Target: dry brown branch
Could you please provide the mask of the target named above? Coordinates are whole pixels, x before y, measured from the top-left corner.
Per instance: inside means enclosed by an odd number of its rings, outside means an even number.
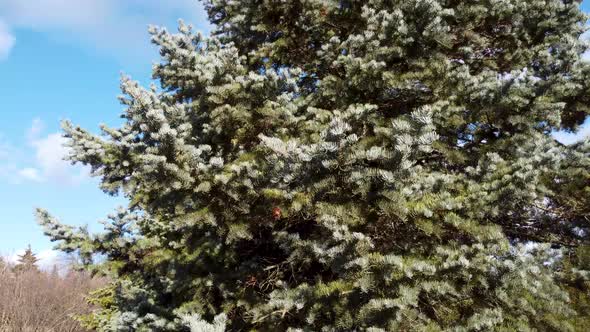
[[[85,331],[73,317],[77,315],[89,313],[92,309],[85,301],[85,297],[91,290],[96,289],[104,285],[106,281],[90,277],[87,273],[71,272],[63,276],[51,273],[32,271],[14,272],[11,267],[0,263],[0,332],[11,332],[15,331],[30,332],[78,332]]]

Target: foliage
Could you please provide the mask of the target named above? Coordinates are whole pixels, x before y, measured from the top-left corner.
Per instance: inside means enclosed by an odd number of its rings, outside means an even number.
[[[116,310],[114,298],[115,296],[115,288],[112,284],[105,287],[94,290],[87,295],[86,302],[94,308],[97,308],[93,312],[82,315],[78,315],[76,318],[78,322],[80,322],[81,326],[91,331],[102,329],[107,326],[108,326]]]
[[[39,271],[37,264],[38,260],[37,256],[33,253],[30,244],[23,254],[18,256],[17,264],[14,267],[15,272],[32,271]]]
[[[4,266],[0,266],[0,332],[12,332],[19,331],[26,332],[33,331],[56,332],[79,332],[88,331],[79,324],[74,318],[78,315],[89,314],[93,308],[85,303],[85,294],[92,289],[103,286],[105,280],[98,278],[91,278],[88,273],[76,272],[72,271],[63,275],[32,269],[20,269],[15,271],[9,263]]]
[[[573,286],[587,283],[588,275],[579,246],[588,243],[588,187],[589,141],[565,147],[550,137],[554,129],[575,130],[588,115],[590,65],[580,59],[589,46],[581,38],[587,17],[580,11],[579,1],[559,0],[456,1],[452,0],[365,1],[349,0],[205,0],[205,6],[217,30],[207,39],[181,22],[177,35],[158,28],[149,29],[163,59],[153,67],[153,78],[161,84],[146,89],[126,76],[121,82],[124,125],[119,128],[102,127],[101,137],[67,122],[63,123],[73,162],[89,165],[106,193],[125,195],[131,203],[110,216],[103,233],[95,234],[62,224],[42,209],[38,211],[39,221],[60,250],[79,253],[90,270],[113,277],[115,290],[100,317],[99,331],[189,331],[197,328],[262,331],[368,331],[583,330],[581,317],[587,313],[587,288]]]

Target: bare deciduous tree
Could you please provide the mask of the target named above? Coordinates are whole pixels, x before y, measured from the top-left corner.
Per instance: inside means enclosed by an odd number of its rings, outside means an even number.
[[[27,332],[78,332],[85,331],[75,319],[75,316],[88,313],[92,308],[85,302],[85,297],[88,292],[103,285],[106,281],[95,278],[91,278],[88,274],[79,272],[69,272],[64,276],[54,273],[39,272],[34,270],[28,270],[15,273],[10,265],[3,263],[0,267],[0,332],[18,331]]]

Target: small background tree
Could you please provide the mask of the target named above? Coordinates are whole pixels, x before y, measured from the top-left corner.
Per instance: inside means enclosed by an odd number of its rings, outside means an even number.
[[[37,265],[38,259],[32,250],[31,246],[29,245],[23,254],[18,256],[17,264],[13,267],[15,272],[34,271],[40,271]]]

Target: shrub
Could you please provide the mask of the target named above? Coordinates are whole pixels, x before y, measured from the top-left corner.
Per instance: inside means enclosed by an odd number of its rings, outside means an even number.
[[[93,278],[86,272],[70,272],[62,276],[55,272],[50,273],[31,269],[20,269],[15,272],[12,266],[4,264],[0,268],[0,332],[79,332],[86,331],[76,320],[76,316],[89,313],[93,308],[86,302],[86,295],[91,291],[105,284],[105,279]]]

